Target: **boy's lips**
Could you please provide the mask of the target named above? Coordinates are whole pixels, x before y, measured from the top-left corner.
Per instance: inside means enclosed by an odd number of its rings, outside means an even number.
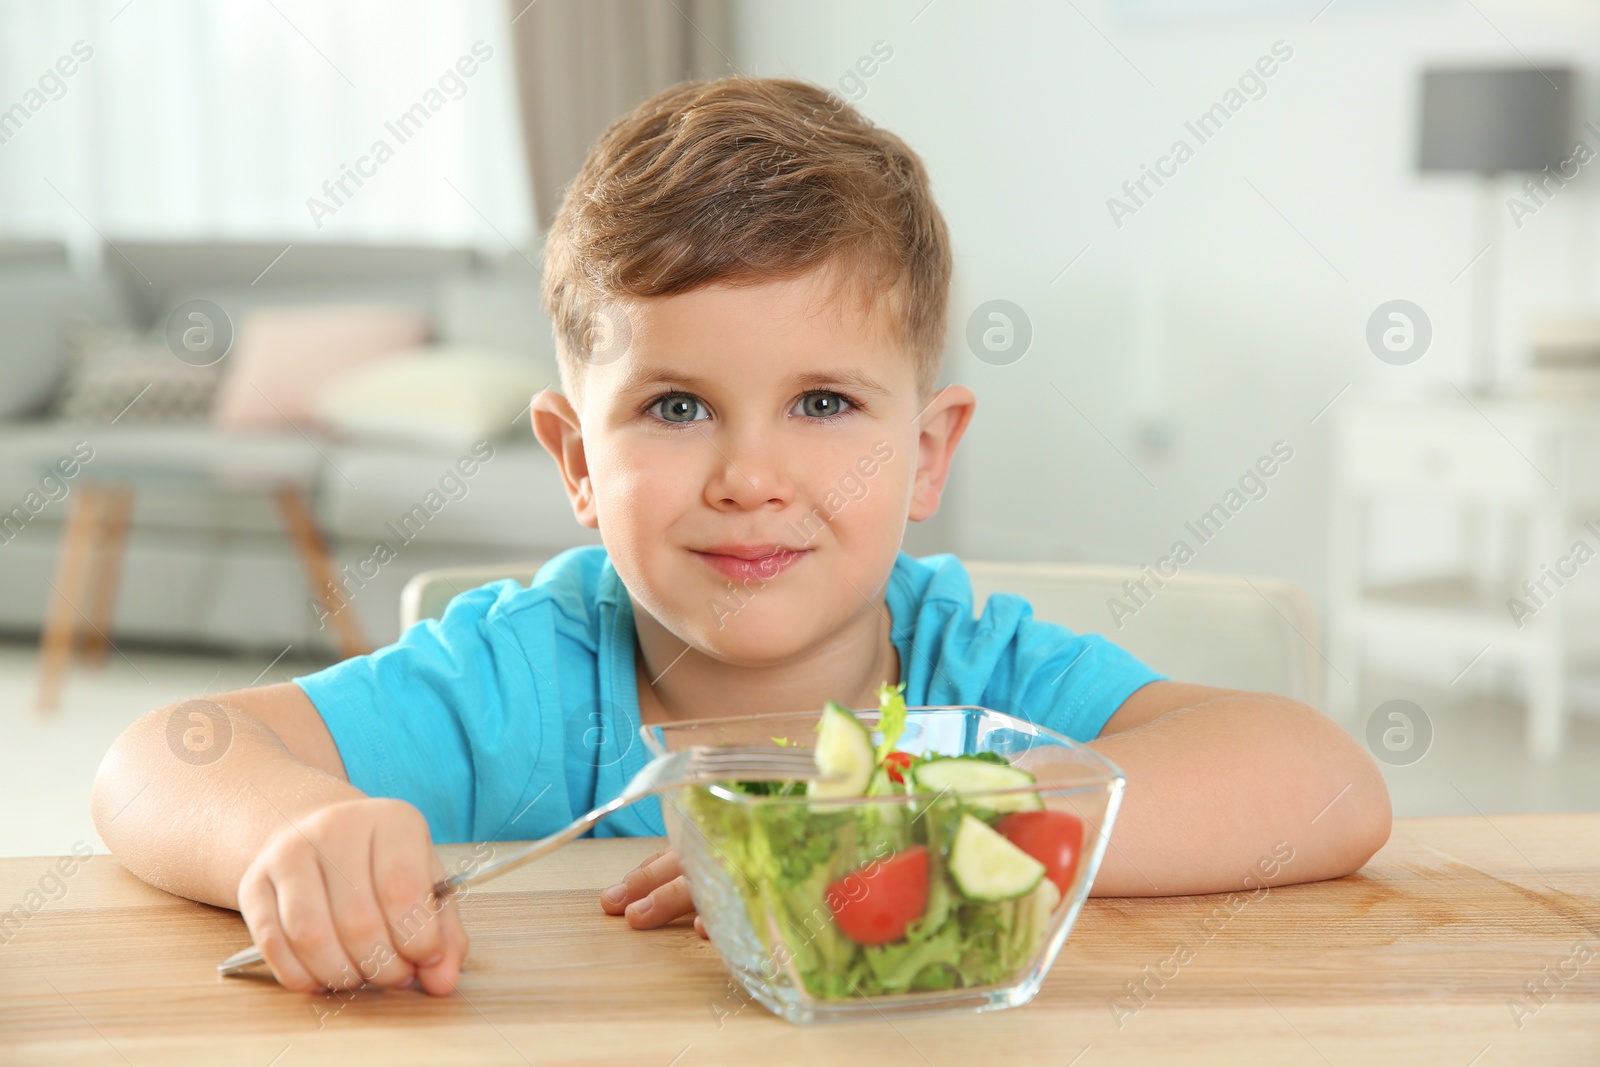
[[[811,549],[793,549],[778,545],[741,545],[732,544],[712,546],[703,550],[690,550],[693,554],[730,579],[739,580],[769,580],[808,554]]]

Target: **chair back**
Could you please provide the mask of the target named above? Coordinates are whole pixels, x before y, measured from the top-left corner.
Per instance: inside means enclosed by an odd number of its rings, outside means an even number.
[[[974,588],[975,609],[980,613],[990,593],[1014,593],[1030,601],[1036,618],[1062,625],[1078,633],[1097,632],[1174,680],[1239,689],[1277,693],[1317,707],[1323,701],[1319,629],[1315,607],[1303,588],[1284,579],[1181,572],[1170,578],[1130,567],[1047,563],[965,562]]]
[[[525,586],[529,585],[544,561],[538,561],[439,569],[422,572],[412,577],[402,589],[400,611],[400,626],[403,631],[422,619],[439,619],[443,614],[448,604],[456,595],[500,579],[513,578]]]
[[[1099,633],[1172,679],[1221,687],[1278,693],[1320,708],[1323,700],[1318,618],[1308,594],[1295,583],[1275,578],[1183,573],[1162,579],[1140,569],[1094,564],[965,562],[974,590],[975,609],[979,614],[991,593],[1014,593],[1030,601],[1035,618],[1060,624],[1078,633]],[[508,577],[529,585],[543,561],[432,570],[415,575],[403,588],[400,617],[402,630],[422,619],[440,617],[454,595]]]

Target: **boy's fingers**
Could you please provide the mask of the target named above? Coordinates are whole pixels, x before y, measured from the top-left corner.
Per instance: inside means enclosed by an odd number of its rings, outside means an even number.
[[[262,877],[245,877],[239,888],[240,915],[245,919],[253,941],[280,984],[293,991],[309,992],[319,984],[295,955],[280,921],[276,893],[269,879]]]
[[[335,866],[328,860],[323,860],[323,878],[327,885],[332,917],[341,944],[355,966],[355,977],[350,984],[355,987],[368,983],[384,987],[397,987],[410,983],[414,973],[409,961],[402,957],[391,940],[389,921],[377,897],[371,878],[372,852],[378,846],[375,838],[353,856],[366,861]]]
[[[709,934],[702,917],[697,914],[694,920],[694,927],[697,933],[704,939],[709,939]]]
[[[646,858],[633,870],[627,873],[619,883],[602,892],[601,897],[602,908],[609,914],[623,914],[625,908],[658,888],[681,876],[682,870],[677,854],[669,849],[663,849]]]
[[[686,878],[680,875],[627,906],[624,914],[633,928],[644,929],[656,927],[672,921],[694,910]]]
[[[437,919],[441,942],[441,951],[438,961],[430,966],[419,965],[416,973],[418,982],[427,993],[437,996],[450,995],[459,984],[462,965],[468,950],[469,940],[460,918],[458,902],[455,893],[446,898]],[[437,873],[443,877],[443,867]]]
[[[453,892],[442,899],[433,896],[431,886],[445,880],[446,871],[433,850],[430,839],[424,841],[429,853],[430,868],[428,898],[432,919],[428,935],[431,950],[425,954],[420,948],[414,961],[416,982],[428,993],[437,996],[449,995],[455,991],[468,946],[468,939],[460,918],[458,894]]]
[[[277,897],[280,922],[294,954],[319,985],[332,989],[356,988],[361,984],[355,963],[346,952],[331,914],[327,886],[322,880],[319,866],[314,863],[301,866],[292,881],[282,875],[273,878],[273,888]]]
[[[389,941],[397,952],[403,965],[402,985],[414,976],[413,965],[433,960],[444,951],[438,918],[442,905],[433,897],[432,886],[443,878],[443,871],[425,833],[418,834],[413,829],[380,825],[373,840],[372,871],[374,893],[386,923]]]

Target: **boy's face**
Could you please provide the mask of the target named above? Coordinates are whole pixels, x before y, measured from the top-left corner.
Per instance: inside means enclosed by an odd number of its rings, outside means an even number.
[[[919,396],[912,359],[894,340],[885,309],[860,310],[852,292],[841,302],[829,301],[831,274],[818,272],[736,288],[720,285],[631,303],[626,311],[631,338],[621,358],[585,368],[578,408],[548,392],[535,399],[535,429],[562,467],[579,521],[598,528],[613,564],[638,605],[679,638],[719,660],[743,665],[776,664],[804,654],[875,606],[902,542],[906,522],[934,514],[953,450],[974,408],[969,390],[952,385],[931,398]]]

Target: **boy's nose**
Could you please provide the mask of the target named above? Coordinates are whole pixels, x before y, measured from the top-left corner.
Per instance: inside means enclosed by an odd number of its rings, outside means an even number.
[[[774,442],[746,435],[718,440],[707,434],[705,438],[708,448],[712,450],[710,472],[705,489],[707,503],[714,508],[747,510],[770,506],[781,509],[793,500],[793,482],[784,471],[784,461]]]

